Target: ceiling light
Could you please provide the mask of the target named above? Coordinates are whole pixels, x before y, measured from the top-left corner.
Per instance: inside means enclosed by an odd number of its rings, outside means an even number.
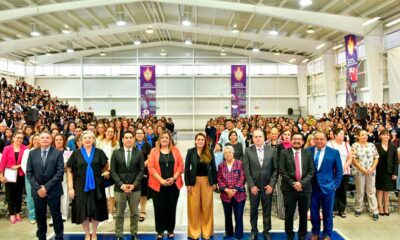
[[[273,51],[275,56],[279,56],[281,54],[279,50],[280,49],[277,49]]]
[[[140,45],[141,43],[141,41],[139,37],[135,37],[133,40],[134,45]]]
[[[151,25],[147,27],[149,28],[146,29],[146,33],[150,34],[154,33],[154,30],[152,26]]]
[[[253,43],[253,46],[252,51],[255,52],[259,52],[260,50],[259,44],[257,43]]]
[[[385,25],[386,27],[390,27],[398,23],[400,23],[400,18],[397,19],[390,22]]]
[[[61,30],[62,33],[67,34],[71,33],[71,31],[68,24],[64,24],[62,29]]]
[[[343,44],[340,44],[335,46],[331,49],[336,50],[340,48],[343,47]]]
[[[276,36],[279,34],[278,30],[277,29],[277,25],[276,24],[272,24],[272,27],[270,31],[269,30],[269,35]]]
[[[224,48],[222,48],[220,54],[222,56],[226,56],[226,53]]]
[[[315,33],[315,28],[314,27],[310,25],[310,27],[309,25],[306,31],[306,33],[311,34]]]
[[[375,22],[379,20],[380,18],[381,17],[377,17],[370,19],[363,23],[363,24],[361,25],[366,26]]]
[[[300,0],[299,3],[301,6],[305,7],[311,5],[313,3],[312,0]]]
[[[185,26],[190,26],[191,24],[190,18],[189,14],[185,13],[182,20],[182,25]]]
[[[166,52],[164,48],[162,48],[160,54],[162,56],[166,56]]]
[[[290,58],[289,63],[292,63],[296,61],[296,59],[294,58],[292,59],[291,60]]]
[[[187,45],[191,45],[192,43],[191,39],[189,38],[187,38],[184,43]]]
[[[99,55],[102,56],[106,56],[106,52],[105,54],[104,48]]]
[[[237,34],[239,33],[239,30],[236,23],[234,24],[233,25],[233,26],[231,30],[232,33]]]
[[[40,35],[40,32],[38,30],[38,24],[34,23],[32,23],[31,26],[31,36],[35,37]]]
[[[117,26],[124,26],[126,25],[125,16],[125,12],[121,11],[118,11],[117,14],[117,23],[116,21]]]
[[[315,48],[318,50],[322,48],[327,44],[323,43],[319,45]]]
[[[48,56],[52,55],[50,49],[47,49],[46,52],[45,56],[46,55]]]
[[[303,60],[302,63],[306,63],[311,59],[307,58]]]
[[[71,53],[75,51],[74,50],[73,47],[72,42],[68,41],[66,44],[67,49],[66,50],[67,53]]]

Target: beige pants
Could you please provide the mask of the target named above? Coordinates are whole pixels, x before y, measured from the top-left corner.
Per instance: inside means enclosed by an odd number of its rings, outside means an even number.
[[[213,234],[213,192],[212,188],[209,183],[208,177],[196,177],[196,183],[192,190],[190,194],[188,191],[188,237],[193,239],[197,239],[201,237],[206,239],[210,239]]]
[[[364,197],[365,193],[367,194],[368,202],[369,207],[374,214],[378,214],[379,213],[378,208],[376,195],[375,180],[375,173],[372,175],[364,175],[356,174],[355,176],[356,198],[356,202],[355,209],[357,212],[361,212],[363,207]]]

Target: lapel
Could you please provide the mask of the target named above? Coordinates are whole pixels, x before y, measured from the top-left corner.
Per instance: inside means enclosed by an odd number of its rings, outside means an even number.
[[[324,155],[322,159],[320,160],[322,161],[319,169],[320,171],[323,167],[325,162],[326,162],[326,158],[329,151],[329,149],[326,145]]]
[[[130,170],[129,169],[126,163],[127,163],[127,161],[125,153],[125,148],[123,148],[125,147],[121,148],[122,160],[122,164],[126,170]],[[132,151],[131,153],[131,158],[132,156]]]
[[[302,163],[301,161],[302,167],[302,175],[304,175],[303,173],[307,172],[308,167],[307,158],[307,154],[306,156],[307,152],[305,150],[301,149],[300,152],[301,150],[301,159]]]
[[[256,163],[259,168],[263,168],[262,167],[260,164],[257,153],[257,148],[254,144],[252,148],[253,149],[251,149],[254,156],[255,154],[255,157],[253,157],[253,161],[256,162]],[[264,151],[264,159],[265,157],[265,149]]]

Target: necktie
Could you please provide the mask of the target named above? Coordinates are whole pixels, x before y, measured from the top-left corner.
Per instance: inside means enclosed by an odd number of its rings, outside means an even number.
[[[42,157],[41,155],[42,161],[42,165],[45,166],[47,155],[47,151],[43,150],[45,151],[42,151]]]
[[[300,163],[299,153],[297,150],[295,153],[295,177],[297,181],[300,181],[301,180]]]
[[[130,150],[126,151],[128,152],[128,157],[126,165],[127,163],[127,167],[129,167],[130,162],[131,158],[131,151]]]
[[[258,151],[258,157],[261,167],[263,164],[263,158],[262,153],[263,149],[261,148],[257,149]]]
[[[321,149],[317,149],[317,154],[314,159],[315,169],[316,170],[318,170],[319,160],[320,155],[321,151]]]

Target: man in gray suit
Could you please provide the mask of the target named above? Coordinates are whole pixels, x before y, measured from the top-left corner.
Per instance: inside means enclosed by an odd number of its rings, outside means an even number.
[[[253,134],[253,140],[254,144],[245,150],[244,163],[246,178],[250,194],[250,211],[251,233],[251,240],[256,240],[258,237],[258,229],[257,225],[258,215],[258,208],[261,200],[263,215],[263,235],[264,239],[269,240],[271,239],[269,232],[271,228],[271,216],[272,194],[274,188],[277,180],[277,154],[274,149],[264,144],[265,139],[263,131],[256,129]]]

